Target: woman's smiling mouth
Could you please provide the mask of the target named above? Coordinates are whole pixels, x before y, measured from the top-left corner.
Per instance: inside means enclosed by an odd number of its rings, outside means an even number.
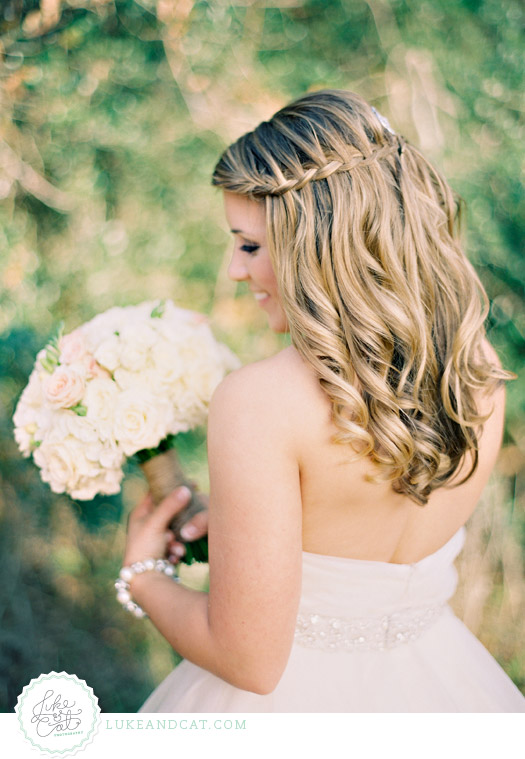
[[[255,298],[258,302],[262,302],[270,297],[268,293],[266,292],[261,291],[257,292],[253,292]]]

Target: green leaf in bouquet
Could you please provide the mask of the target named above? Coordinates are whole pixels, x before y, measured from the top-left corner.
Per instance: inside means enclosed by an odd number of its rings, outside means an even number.
[[[165,309],[166,304],[166,300],[164,299],[159,302],[159,304],[152,310],[151,314],[151,318],[160,318],[163,316]]]
[[[48,351],[51,348],[55,349],[56,352],[59,353],[59,344],[60,340],[63,336],[65,323],[62,320],[57,326],[56,332],[50,339],[47,347]]]
[[[72,411],[77,415],[83,417],[87,415],[87,407],[80,403],[75,406],[71,407],[71,411]]]
[[[203,564],[207,564],[209,559],[208,539],[206,535],[194,541],[184,543],[186,551],[185,555],[181,558],[181,563],[188,565],[191,565],[195,563]]]
[[[137,451],[134,455],[139,463],[143,463],[153,458],[159,454],[176,447],[176,435],[169,434],[167,437],[160,441],[159,445],[155,448],[151,449],[144,449]]]
[[[50,339],[45,347],[45,357],[39,361],[43,369],[49,373],[53,373],[56,368],[59,364],[60,354],[59,342],[63,335],[64,326],[64,322],[60,322],[54,335]]]
[[[50,374],[52,374],[58,365],[58,358],[54,360],[53,356],[46,352],[45,358],[40,359],[40,364],[44,370]]]

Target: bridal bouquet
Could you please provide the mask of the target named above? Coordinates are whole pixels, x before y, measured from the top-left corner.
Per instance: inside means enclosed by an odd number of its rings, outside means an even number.
[[[136,454],[145,469],[155,500],[160,501],[174,486],[187,484],[173,451],[174,436],[204,423],[212,393],[227,372],[239,366],[239,361],[227,347],[216,341],[204,317],[194,312],[179,308],[169,301],[145,302],[135,306],[110,308],[66,336],[60,331],[38,355],[27,386],[21,396],[14,415],[15,437],[23,456],[32,456],[44,479],[55,493],[66,492],[76,499],[88,500],[99,494],[116,494],[120,489],[125,458]],[[178,520],[179,526],[201,507],[195,495],[189,508]]]

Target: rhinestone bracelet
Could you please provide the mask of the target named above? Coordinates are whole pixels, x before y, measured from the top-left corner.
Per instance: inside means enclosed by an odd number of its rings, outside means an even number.
[[[167,560],[149,558],[143,561],[136,562],[129,566],[122,567],[115,585],[117,592],[117,601],[128,611],[138,618],[146,618],[148,616],[140,606],[133,601],[130,591],[130,581],[136,575],[141,574],[147,571],[155,571],[171,577],[177,582],[179,581],[172,564]]]

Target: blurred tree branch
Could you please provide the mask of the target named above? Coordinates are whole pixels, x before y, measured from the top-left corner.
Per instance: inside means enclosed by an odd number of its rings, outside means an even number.
[[[61,212],[66,212],[72,210],[74,203],[70,196],[56,188],[28,164],[21,159],[16,153],[4,140],[0,140],[0,168],[3,172],[6,179],[12,182],[17,181],[25,191],[32,195],[49,207]]]

